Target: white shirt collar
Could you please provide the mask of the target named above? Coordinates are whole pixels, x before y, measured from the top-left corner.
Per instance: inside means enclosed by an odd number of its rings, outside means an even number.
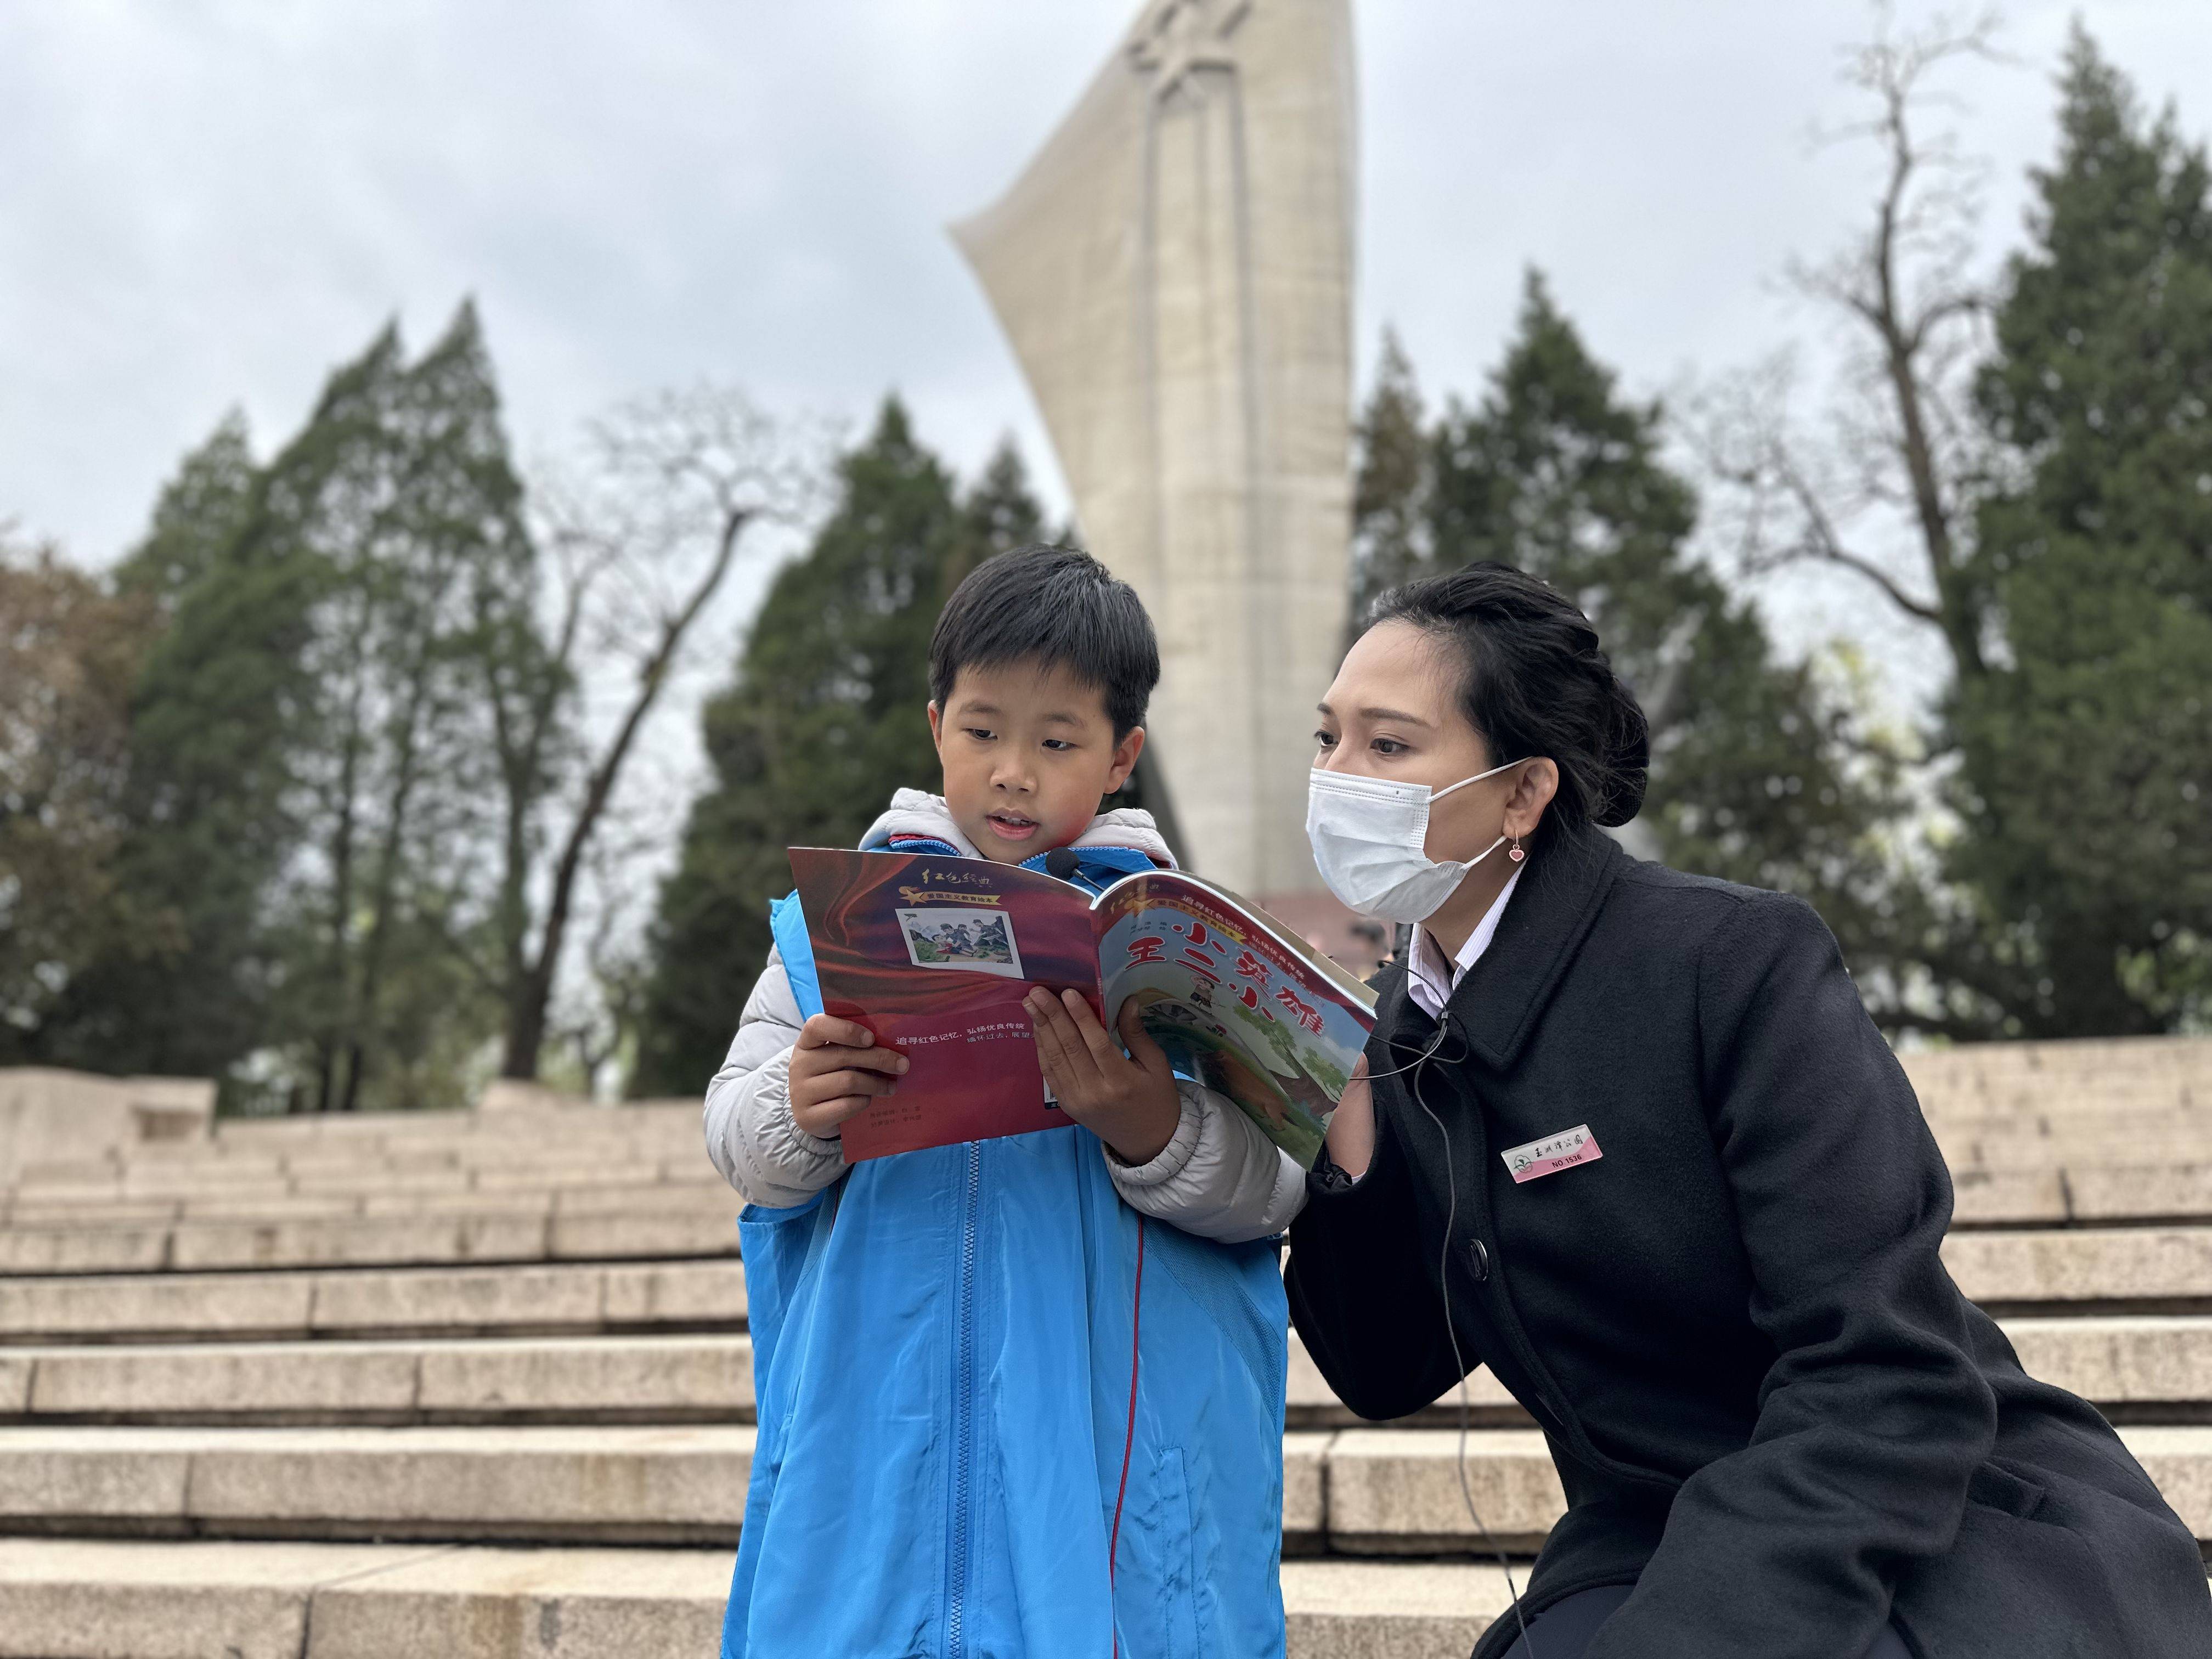
[[[1423,925],[1413,927],[1407,958],[1407,990],[1413,1001],[1433,1019],[1441,1019],[1453,990],[1492,943],[1505,907],[1525,869],[1525,865],[1517,867],[1466,940],[1447,969],[1440,947]]]

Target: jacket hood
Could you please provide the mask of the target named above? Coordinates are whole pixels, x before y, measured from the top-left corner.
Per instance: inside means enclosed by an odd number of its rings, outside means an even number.
[[[980,850],[961,832],[943,797],[913,788],[896,790],[890,803],[860,840],[862,850],[884,849],[895,836],[923,836],[945,842],[964,856],[981,857]],[[1118,808],[1098,814],[1072,845],[1078,848],[1095,847],[1127,848],[1140,852],[1164,868],[1176,867],[1174,858],[1149,811],[1134,808]]]

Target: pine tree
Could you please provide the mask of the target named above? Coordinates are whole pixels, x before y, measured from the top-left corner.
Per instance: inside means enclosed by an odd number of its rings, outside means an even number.
[[[184,460],[157,500],[148,535],[116,569],[118,592],[154,605],[167,623],[149,646],[130,693],[129,752],[122,806],[125,824],[110,866],[128,932],[74,977],[55,1016],[57,1060],[89,1070],[210,1076],[222,1080],[226,1109],[243,1098],[235,1067],[272,1039],[271,1000],[288,974],[283,943],[274,925],[277,885],[299,851],[293,771],[314,687],[305,661],[323,577],[307,561],[282,556],[267,540],[270,474],[254,466],[243,421],[233,415]]]
[[[898,787],[935,787],[939,770],[927,723],[928,637],[951,586],[985,556],[1034,538],[1042,519],[1012,447],[1002,448],[963,500],[946,469],[915,440],[902,404],[888,398],[868,440],[841,461],[839,503],[805,555],[780,573],[750,627],[735,683],[707,705],[703,731],[714,781],[691,807],[678,866],[664,885],[652,939],[653,964],[632,1091],[696,1093],[720,1061],[769,945],[767,904],[789,888],[788,845],[854,846]]]
[[[1352,506],[1353,574],[1351,617],[1354,630],[1375,597],[1428,568],[1423,510],[1428,500],[1431,448],[1415,374],[1395,332],[1386,329],[1378,361],[1376,384],[1353,430],[1357,460]]]
[[[83,975],[69,1010],[81,1045],[112,1068],[226,1076],[230,1104],[249,1093],[320,1109],[454,1103],[496,1013],[458,945],[481,914],[492,744],[472,672],[485,591],[529,598],[534,575],[480,328],[465,305],[443,338],[411,367],[392,328],[332,375],[307,424],[263,470],[251,472],[242,427],[229,422],[185,465],[157,506],[152,532],[118,577],[168,611],[170,623],[149,653],[132,702],[130,823],[115,866],[142,943]],[[258,1056],[250,1089],[237,1068]]]
[[[2076,26],[2063,78],[2057,163],[2037,174],[2031,246],[2013,259],[1996,320],[1998,352],[1977,388],[1984,421],[2015,460],[2018,483],[1987,501],[1979,517],[1978,564],[2000,616],[2001,646],[1989,674],[1959,689],[1951,715],[1962,759],[1958,800],[1965,827],[1950,863],[2010,938],[2018,985],[2008,1011],[2021,1035],[2052,1036],[2157,1031],[2212,1010],[2212,181],[2204,149],[2182,141],[2172,112],[2147,122],[2127,82]]]
[[[172,611],[186,591],[215,566],[242,532],[253,502],[257,472],[243,413],[228,413],[201,447],[187,453],[157,500],[148,535],[118,566],[113,576],[118,591],[149,595],[165,611]]]
[[[536,556],[520,520],[521,488],[508,460],[492,368],[474,307],[464,303],[444,336],[410,366],[392,329],[334,377],[313,420],[271,467],[266,514],[246,539],[314,571],[319,591],[303,662],[311,688],[292,772],[306,858],[286,908],[292,941],[284,1005],[289,1027],[301,1036],[296,1080],[316,1109],[459,1103],[466,1056],[497,1026],[497,1012],[452,941],[482,916],[495,792],[490,726],[477,680],[483,593],[533,594]]]

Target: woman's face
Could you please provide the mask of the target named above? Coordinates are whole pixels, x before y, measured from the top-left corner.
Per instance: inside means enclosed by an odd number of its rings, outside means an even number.
[[[1445,644],[1412,623],[1389,621],[1370,629],[1352,647],[1321,705],[1316,768],[1420,785],[1437,791],[1523,757],[1495,757],[1461,709],[1459,669]],[[1503,834],[1524,833],[1504,825],[1524,769],[1516,769],[1459,791],[1436,805],[1429,823],[1425,851],[1432,860],[1463,860],[1474,856]]]

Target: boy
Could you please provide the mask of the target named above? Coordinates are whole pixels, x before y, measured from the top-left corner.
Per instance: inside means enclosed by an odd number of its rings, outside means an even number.
[[[895,1087],[905,1062],[856,1024],[823,1015],[797,903],[775,906],[776,945],[705,1105],[709,1155],[749,1203],[741,1221],[760,1429],[722,1650],[725,1658],[1033,1659],[1279,1656],[1285,1643],[1279,1571],[1285,1307],[1273,1244],[1303,1196],[1304,1173],[1231,1103],[1173,1076],[1161,1051],[1127,1021],[1116,1044],[1076,994],[1030,994],[1042,1065],[1071,1127],[846,1164],[836,1138],[842,1121]],[[1097,810],[1134,768],[1159,662],[1152,626],[1133,592],[1084,553],[1032,546],[989,560],[960,584],[931,641],[929,721],[943,769],[943,797],[902,789],[861,845],[1018,862],[1096,890],[1132,871],[1172,862],[1147,813]]]

